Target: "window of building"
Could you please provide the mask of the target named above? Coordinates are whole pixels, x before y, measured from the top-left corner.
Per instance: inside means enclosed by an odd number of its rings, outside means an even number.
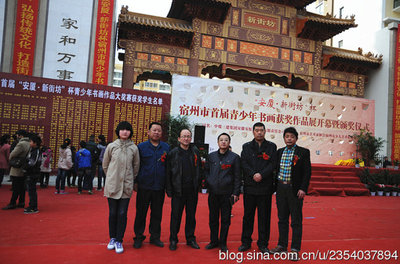
[[[393,8],[397,8],[400,7],[400,0],[394,0]]]
[[[343,40],[340,40],[338,43],[338,47],[341,48],[343,47]]]
[[[339,18],[342,18],[343,16],[344,7],[340,7],[339,12]]]

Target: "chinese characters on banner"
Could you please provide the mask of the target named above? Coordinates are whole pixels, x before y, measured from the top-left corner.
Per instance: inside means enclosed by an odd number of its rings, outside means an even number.
[[[46,39],[43,68],[43,77],[48,78],[63,80],[86,82],[88,81],[88,75],[90,44],[91,29],[93,14],[93,1],[71,0],[67,1],[49,0],[49,9],[46,30]]]
[[[400,160],[400,29],[400,23],[398,26],[396,42],[396,58],[394,67],[395,75],[394,79],[393,104],[393,118],[392,139],[392,155],[391,160]]]
[[[110,50],[110,45],[112,36],[112,27],[114,0],[99,0],[98,3],[97,21],[96,36],[94,57],[93,76],[93,83],[102,84],[107,85],[108,77],[109,64]]]
[[[100,85],[47,79],[4,73],[0,73],[0,134],[14,134],[19,128],[42,134],[45,146],[50,146],[58,156],[58,149],[65,138],[70,138],[74,146],[78,145],[81,140],[87,141],[91,134],[97,135],[104,134],[108,142],[116,139],[115,128],[120,121],[128,121],[132,124],[134,133],[132,139],[137,144],[147,140],[148,125],[154,121],[160,121],[170,109],[170,95],[158,93],[123,89]],[[57,155],[53,162],[59,161]]]
[[[370,100],[349,97],[307,92],[289,89],[285,89],[252,84],[174,75],[172,85],[172,95],[171,114],[176,115],[187,116],[192,123],[204,125],[206,129],[205,141],[210,145],[210,152],[217,149],[217,136],[223,132],[229,133],[232,138],[231,146],[236,154],[241,152],[242,144],[253,139],[252,129],[253,123],[260,122],[265,124],[267,133],[266,139],[276,143],[278,147],[284,147],[283,136],[284,129],[290,126],[295,126],[299,133],[299,139],[298,144],[311,150],[312,162],[332,164],[338,160],[355,157],[355,146],[350,137],[361,129],[366,129],[374,133],[374,101]]]
[[[26,75],[32,75],[34,59],[35,44],[36,36],[36,30],[38,14],[39,0],[19,0],[17,6],[16,24],[15,33],[14,47],[13,62],[13,67],[12,72],[14,73]]]

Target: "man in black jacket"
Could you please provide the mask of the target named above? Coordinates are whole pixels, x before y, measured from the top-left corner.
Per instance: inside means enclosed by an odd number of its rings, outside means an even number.
[[[273,182],[274,160],[277,148],[275,144],[265,139],[265,135],[266,131],[263,123],[258,122],[253,125],[253,131],[254,139],[244,144],[242,148],[241,159],[241,163],[243,171],[244,183],[244,212],[242,230],[242,235],[241,239],[242,243],[238,250],[245,251],[251,248],[253,228],[254,224],[255,211],[257,208],[258,220],[258,239],[257,244],[260,251],[264,253],[268,252],[268,245],[270,233],[271,202],[273,190]]]
[[[210,243],[204,248],[209,249],[215,248],[219,246],[222,251],[227,251],[227,239],[229,228],[231,221],[231,212],[233,203],[239,199],[241,179],[240,168],[240,157],[235,153],[229,150],[231,137],[227,134],[223,133],[218,136],[217,142],[218,141],[219,150],[211,153],[208,157],[205,167],[206,182],[209,192],[208,201],[209,211]],[[221,216],[221,221],[220,238],[218,241],[219,221],[219,213]]]
[[[29,134],[30,144],[30,148],[31,146],[29,157],[25,173],[26,181],[26,190],[28,190],[29,200],[29,206],[23,210],[25,214],[31,214],[38,213],[37,199],[36,182],[38,181],[40,174],[41,157],[40,146],[42,141],[40,137],[36,134]]]
[[[179,231],[183,211],[185,208],[186,214],[185,234],[187,243],[190,247],[197,249],[201,248],[196,242],[196,238],[194,234],[196,223],[195,217],[198,199],[198,190],[201,182],[200,173],[200,154],[198,150],[195,146],[190,146],[192,135],[188,129],[181,129],[178,139],[180,145],[169,152],[167,159],[167,168],[166,191],[168,197],[172,197],[171,204],[170,240],[170,250],[176,250],[177,248],[178,239],[177,235]]]
[[[277,173],[277,191],[276,200],[279,220],[278,224],[279,230],[279,238],[277,247],[270,251],[274,253],[287,251],[288,244],[289,220],[289,214],[291,217],[292,237],[291,250],[294,253],[290,255],[294,260],[299,260],[299,252],[301,248],[302,232],[302,214],[303,200],[308,189],[311,173],[310,151],[297,145],[298,133],[295,128],[289,127],[284,130],[284,139],[286,147],[282,148],[277,151],[276,167]]]

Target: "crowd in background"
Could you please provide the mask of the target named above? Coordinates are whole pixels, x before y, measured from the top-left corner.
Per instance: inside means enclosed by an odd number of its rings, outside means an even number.
[[[57,169],[57,174],[55,184],[55,194],[68,194],[65,190],[65,185],[72,188],[78,187],[78,194],[81,194],[83,190],[87,190],[89,194],[93,194],[93,182],[97,173],[98,178],[98,183],[97,190],[101,190],[105,183],[105,175],[102,166],[103,156],[107,145],[105,135],[98,135],[96,144],[95,140],[95,135],[90,135],[88,142],[80,141],[78,151],[72,144],[71,140],[67,138],[59,148],[59,158],[56,168],[52,168],[54,154],[54,150],[43,144],[43,135],[20,129],[13,135],[5,134],[0,137],[0,186],[1,188],[5,175],[9,174],[12,187],[12,196],[8,205],[2,208],[5,210],[20,208],[24,208],[25,213],[38,213],[37,202],[36,185],[39,183],[41,188],[48,188],[51,172]],[[27,190],[30,197],[29,206],[25,208],[25,193]]]

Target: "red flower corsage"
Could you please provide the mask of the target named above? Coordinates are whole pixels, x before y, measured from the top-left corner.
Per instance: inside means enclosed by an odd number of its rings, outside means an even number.
[[[162,161],[160,162],[165,162],[166,158],[166,152],[164,152],[160,159]]]
[[[269,154],[268,156],[264,151],[262,154],[262,158],[265,160],[269,160],[270,158]]]
[[[196,153],[194,156],[194,162],[196,164],[194,164],[196,168],[197,164],[197,162],[198,158]]]
[[[296,155],[294,155],[293,161],[293,165],[294,167],[297,163],[299,159],[300,158]]]
[[[231,164],[221,164],[221,169],[223,170],[227,169],[231,167]]]

